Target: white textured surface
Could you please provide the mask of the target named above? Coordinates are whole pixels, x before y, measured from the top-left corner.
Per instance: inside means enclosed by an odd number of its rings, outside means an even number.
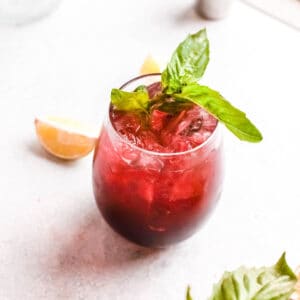
[[[254,6],[268,14],[290,25],[299,30],[300,30],[300,0],[243,0],[244,2]]]
[[[162,299],[183,300],[186,284],[191,284],[195,299],[205,299],[213,283],[225,269],[231,269],[243,263],[250,265],[272,264],[285,249],[293,266],[300,262],[299,219],[300,205],[299,174],[300,165],[299,116],[300,104],[299,73],[300,36],[298,32],[237,2],[228,18],[222,21],[205,23],[192,13],[192,1],[170,0],[133,0],[129,1],[65,0],[58,11],[49,18],[26,27],[0,29],[0,99],[1,106],[0,139],[0,299],[49,299],[158,300]],[[62,163],[46,155],[39,147],[34,136],[33,119],[36,114],[66,114],[98,125],[106,111],[110,90],[135,74],[147,53],[159,54],[164,61],[178,42],[189,32],[195,31],[206,24],[211,42],[211,60],[204,82],[221,91],[229,99],[247,112],[264,134],[264,142],[258,145],[242,144],[225,131],[227,172],[224,193],[216,210],[201,231],[187,242],[163,251],[152,251],[139,248],[125,241],[111,231],[98,214],[93,198],[91,184],[91,156],[76,163]]]
[[[22,24],[30,21],[39,19],[53,11],[59,4],[60,0],[4,0],[0,0],[0,24]]]

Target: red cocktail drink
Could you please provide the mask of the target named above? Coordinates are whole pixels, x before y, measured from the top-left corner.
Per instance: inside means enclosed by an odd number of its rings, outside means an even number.
[[[93,174],[94,192],[97,204],[103,216],[113,229],[129,240],[144,246],[159,247],[179,242],[191,236],[199,227],[213,206],[220,195],[223,177],[222,166],[222,144],[217,120],[197,105],[184,103],[174,106],[171,98],[155,102],[155,95],[160,92],[159,75],[146,75],[133,80],[123,86],[124,90],[133,91],[137,86],[146,85],[153,103],[150,114],[139,114],[132,112],[118,111],[111,105],[108,119],[104,125],[95,153],[93,165]]]

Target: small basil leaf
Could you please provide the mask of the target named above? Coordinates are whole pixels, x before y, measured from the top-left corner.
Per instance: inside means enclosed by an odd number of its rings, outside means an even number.
[[[135,88],[134,92],[138,92],[142,91],[146,93],[148,92],[147,87],[146,85],[139,85],[139,86]]]
[[[204,28],[196,33],[188,36],[177,48],[173,54],[170,61],[165,69],[162,74],[162,84],[164,89],[167,94],[171,94],[175,92],[179,92],[183,86],[188,84],[197,82],[202,76],[204,72],[209,61],[209,42],[207,38],[206,31]]]
[[[149,97],[147,92],[143,90],[141,90],[134,92],[128,92],[117,89],[112,89],[111,94],[111,102],[116,108],[116,109],[124,111],[134,111],[138,110],[147,111],[149,104]]]
[[[189,100],[198,105],[202,107],[211,114],[217,118],[220,122],[224,123],[227,128],[235,135],[241,140],[252,142],[260,142],[263,138],[260,132],[248,118],[247,118],[245,113],[236,108],[221,96],[218,92],[213,90],[206,86],[202,86],[197,84],[192,84],[182,88],[182,92],[177,94],[173,95],[175,98]]]
[[[177,102],[162,102],[164,103],[154,105],[153,108],[157,109],[164,112],[171,114],[177,114],[184,110],[189,110],[193,105],[194,104],[189,101],[184,101],[186,102],[179,101],[175,101]]]
[[[190,290],[190,286],[188,286],[186,293],[186,300],[193,300],[191,295],[190,292],[191,288]]]

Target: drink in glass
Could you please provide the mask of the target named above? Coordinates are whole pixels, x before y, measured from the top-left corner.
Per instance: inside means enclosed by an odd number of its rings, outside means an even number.
[[[107,223],[117,232],[129,240],[143,246],[152,247],[160,247],[176,243],[188,238],[196,231],[214,206],[221,193],[223,177],[222,144],[218,122],[212,115],[193,103],[173,105],[171,99],[166,99],[153,104],[149,115],[130,112],[118,111],[111,104],[108,118],[103,127],[95,152],[93,164],[93,177],[94,193],[98,207]],[[153,74],[135,78],[123,86],[123,90],[132,91],[139,86],[147,86],[148,93],[152,101],[156,101],[154,96],[161,91],[160,74]]]

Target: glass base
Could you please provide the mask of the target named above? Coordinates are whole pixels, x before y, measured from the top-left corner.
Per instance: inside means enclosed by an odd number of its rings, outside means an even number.
[[[36,21],[46,16],[51,13],[55,9],[56,9],[59,4],[62,0],[0,0],[0,24],[5,25],[21,25],[32,22]]]

